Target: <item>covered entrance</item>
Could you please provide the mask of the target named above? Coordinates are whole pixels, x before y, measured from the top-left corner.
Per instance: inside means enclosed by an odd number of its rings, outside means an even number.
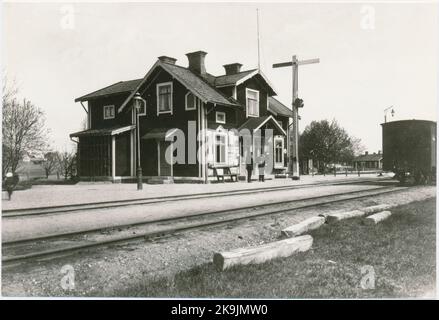
[[[171,142],[167,141],[157,141],[158,153],[158,176],[173,176],[172,154],[173,153],[168,151],[168,150],[172,150]]]
[[[173,166],[173,154],[172,141],[166,141],[171,137],[172,137],[176,129],[160,128],[154,128],[142,137],[142,166],[144,173],[144,175],[149,176],[170,177],[174,177]]]
[[[264,175],[270,175],[275,174],[280,170],[285,170],[285,147],[286,133],[272,116],[267,116],[263,117],[258,117],[250,118],[239,128],[240,136],[240,170],[242,177],[247,174],[246,167],[253,155],[253,177],[257,176],[260,170],[264,170]],[[265,162],[265,167],[259,169],[259,165]]]
[[[78,175],[83,179],[98,180],[107,179],[117,180],[116,178],[133,176],[133,158],[132,154],[133,150],[132,146],[134,125],[129,126],[105,128],[101,129],[90,129],[71,134],[70,137],[74,137],[78,138]]]

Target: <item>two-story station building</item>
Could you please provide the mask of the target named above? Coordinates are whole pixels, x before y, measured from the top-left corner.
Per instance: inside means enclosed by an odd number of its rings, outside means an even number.
[[[287,140],[291,110],[273,97],[277,94],[272,85],[263,73],[257,69],[241,71],[242,64],[236,63],[224,65],[225,75],[215,76],[207,72],[204,64],[206,52],[199,51],[186,54],[189,61],[188,67],[178,66],[174,58],[161,56],[142,79],[122,81],[77,98],[74,102],[80,102],[87,111],[88,118],[87,129],[70,135],[78,144],[78,173],[81,179],[88,180],[107,179],[115,181],[134,178],[136,174],[137,141],[136,126],[136,110],[133,106],[133,99],[138,92],[146,103],[139,113],[140,161],[144,180],[196,181],[207,182],[215,167],[234,167],[240,176],[246,176],[246,160],[251,152],[255,158],[262,153],[267,154],[267,148],[273,148],[270,153],[273,158],[273,169],[268,175],[285,171],[287,166]],[[177,129],[186,136],[186,150],[184,163],[166,160],[166,150],[174,141],[168,137]],[[251,134],[269,129],[273,132],[273,137],[262,141],[262,146],[248,150],[243,147],[243,138],[235,132],[247,128]]]

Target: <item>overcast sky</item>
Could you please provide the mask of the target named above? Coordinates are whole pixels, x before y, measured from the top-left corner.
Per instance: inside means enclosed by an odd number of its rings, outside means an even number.
[[[178,59],[177,64],[187,66],[186,53],[198,50],[207,51],[206,63],[207,71],[215,75],[224,74],[222,64],[241,62],[246,70],[257,66],[256,7],[260,10],[261,68],[273,84],[280,100],[287,105],[291,104],[291,68],[273,69],[272,63],[288,61],[294,53],[301,59],[320,58],[320,64],[307,65],[299,67],[299,96],[305,100],[305,107],[301,111],[301,129],[314,120],[335,118],[351,134],[361,139],[370,153],[381,149],[381,124],[384,119],[383,108],[394,105],[396,114],[393,120],[412,119],[436,120],[437,98],[438,5],[433,3],[415,4],[349,4],[344,3],[320,4],[287,3],[279,4],[233,4],[221,3],[213,4],[191,3],[187,4],[115,3],[87,4],[48,4],[4,3],[2,15],[2,63],[10,78],[16,78],[21,94],[45,110],[54,146],[59,149],[70,148],[69,133],[80,130],[85,113],[80,104],[73,102],[75,98],[121,80],[142,78],[160,55],[167,55]],[[74,21],[70,19],[71,8],[74,10]]]

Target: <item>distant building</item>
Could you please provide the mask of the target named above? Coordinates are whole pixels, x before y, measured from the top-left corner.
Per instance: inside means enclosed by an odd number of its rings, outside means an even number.
[[[353,161],[353,166],[355,170],[365,171],[376,170],[382,170],[382,165],[383,157],[381,151],[377,153],[369,154],[366,150],[365,154],[356,157]]]

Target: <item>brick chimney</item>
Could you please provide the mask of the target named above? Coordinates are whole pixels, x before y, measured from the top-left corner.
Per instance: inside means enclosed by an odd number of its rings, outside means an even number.
[[[198,51],[194,52],[188,53],[185,55],[188,57],[189,65],[189,69],[194,72],[198,74],[203,75],[206,73],[205,64],[205,57],[207,53],[203,51]]]
[[[177,60],[177,59],[171,57],[165,56],[161,56],[157,58],[161,61],[161,62],[170,64],[175,65],[175,64]]]
[[[225,68],[226,75],[230,75],[239,73],[241,70],[242,64],[238,63],[234,63],[230,64],[223,65],[224,69]]]

